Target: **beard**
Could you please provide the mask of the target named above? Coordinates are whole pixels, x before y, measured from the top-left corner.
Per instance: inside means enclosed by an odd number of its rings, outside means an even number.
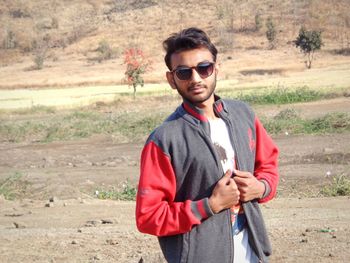
[[[201,104],[208,100],[213,94],[215,90],[216,86],[216,76],[215,74],[213,81],[213,82],[208,85],[204,84],[198,84],[194,83],[188,86],[186,89],[180,88],[176,82],[175,83],[176,88],[178,92],[183,99],[188,101],[195,105]],[[200,87],[204,90],[201,94],[197,95],[195,94],[191,94],[191,90],[195,88],[196,87]]]

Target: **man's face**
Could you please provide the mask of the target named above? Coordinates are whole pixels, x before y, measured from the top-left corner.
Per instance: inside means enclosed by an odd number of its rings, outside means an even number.
[[[188,50],[173,54],[171,58],[172,71],[167,73],[166,75],[169,83],[173,89],[177,89],[178,93],[185,99],[200,107],[205,105],[207,103],[214,103],[214,98],[213,94],[216,86],[216,78],[218,70],[216,63],[213,66],[213,72],[210,76],[206,77],[200,75],[194,67],[204,65],[208,65],[208,62],[213,64],[213,57],[209,50],[205,48],[200,48],[196,49]],[[192,68],[192,73],[189,79],[181,80],[176,74],[174,70],[184,68]]]

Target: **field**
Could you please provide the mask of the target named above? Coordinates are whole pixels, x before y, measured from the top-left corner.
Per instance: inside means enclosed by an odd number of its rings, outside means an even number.
[[[148,129],[160,121],[180,100],[175,97],[151,97],[137,99],[137,106],[133,110],[119,102],[76,110],[55,111],[49,108],[41,108],[27,112],[20,111],[2,115],[2,120],[7,126],[24,123],[59,123],[63,130],[72,129],[65,134],[58,130],[51,138],[40,129],[16,128],[20,131],[15,138],[13,133],[5,133],[2,128],[0,187],[1,194],[0,234],[2,262],[139,262],[142,256],[144,262],[163,262],[156,238],[138,233],[134,221],[134,201],[120,201],[133,198],[139,170],[139,155]],[[335,132],[327,132],[327,127],[319,128],[308,135],[308,131],[272,130],[273,136],[281,151],[280,164],[281,179],[277,199],[262,206],[274,249],[271,262],[346,262],[349,257],[350,183],[349,179],[350,149],[349,117],[339,116],[335,112],[349,113],[349,98],[341,96],[333,99],[283,105],[254,105],[259,116],[266,116],[266,124],[277,122],[276,116],[282,112],[296,114],[303,120],[317,120],[327,126],[324,115],[333,116],[335,125],[344,124],[343,131],[338,127]],[[102,119],[107,115],[111,119],[119,117],[120,110],[130,118],[130,126],[116,129],[109,134],[96,132],[91,135],[83,124],[69,121],[73,117],[80,121]],[[141,111],[154,111],[164,112],[160,117],[138,117]],[[139,122],[145,118],[151,122]]]
[[[216,93],[223,97],[244,100],[251,105],[280,149],[280,181],[276,198],[262,207],[273,248],[272,263],[289,262],[350,262],[350,90],[349,23],[350,5],[345,1],[272,1],[238,1],[233,28],[227,29],[226,1],[179,1],[118,1],[76,0],[63,3],[59,1],[6,1],[0,2],[0,23],[5,29],[0,36],[0,262],[136,262],[157,263],[164,262],[156,238],[138,232],[135,225],[135,191],[138,181],[140,152],[149,133],[181,103],[181,98],[166,84],[161,41],[171,33],[188,26],[201,26],[212,35],[220,50],[218,61],[220,66]],[[138,89],[134,100],[131,88],[125,84],[123,57],[123,50],[130,47],[142,48],[152,61],[152,69],[145,74],[145,87]],[[317,52],[311,69],[305,69],[305,57],[291,44],[301,25],[323,30],[324,46]],[[271,15],[278,26],[278,40],[275,49],[269,49],[264,30],[253,31],[255,10],[262,12],[264,20]],[[34,69],[34,59],[39,43],[46,34],[47,47],[43,69]],[[97,48],[101,40],[107,41],[115,51],[113,58],[99,61]],[[227,33],[233,34],[233,42],[227,42]],[[9,31],[14,32],[16,38],[9,39]]]

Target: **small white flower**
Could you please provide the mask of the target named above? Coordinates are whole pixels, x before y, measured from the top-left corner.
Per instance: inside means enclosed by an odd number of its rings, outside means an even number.
[[[327,177],[331,176],[331,172],[329,171],[326,172],[326,177]]]
[[[287,136],[290,134],[286,131],[285,134]]]
[[[99,195],[99,191],[97,189],[95,192],[96,197],[97,196]]]

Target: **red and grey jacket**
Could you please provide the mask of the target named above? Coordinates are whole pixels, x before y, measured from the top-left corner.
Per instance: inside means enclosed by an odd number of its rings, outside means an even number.
[[[208,204],[208,200],[216,183],[224,174],[219,158],[210,139],[210,127],[208,121],[200,110],[189,103],[185,101],[167,120],[150,135],[144,147],[141,157],[140,177],[137,196],[136,209],[136,221],[138,229],[142,232],[158,236],[163,253],[168,262],[209,262],[232,263],[234,250],[230,213],[229,209],[213,214]],[[266,189],[263,199],[242,203],[248,224],[249,241],[252,248],[262,262],[266,262],[272,251],[258,203],[265,202],[275,197],[278,180],[277,162],[278,154],[278,149],[250,108],[243,102],[232,100],[222,100],[217,97],[213,108],[217,115],[224,120],[229,130],[231,142],[235,152],[237,169],[250,172],[265,183]]]

